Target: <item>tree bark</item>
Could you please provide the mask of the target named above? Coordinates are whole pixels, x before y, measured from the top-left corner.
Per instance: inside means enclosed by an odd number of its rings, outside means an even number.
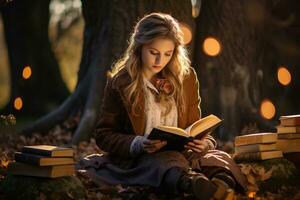
[[[238,1],[230,0],[226,1],[218,0],[203,0],[201,15],[197,18],[196,45],[194,52],[194,64],[199,67],[199,75],[201,86],[202,101],[203,114],[215,113],[225,119],[224,125],[217,134],[217,137],[223,140],[228,140],[241,133],[242,128],[250,124],[255,123],[260,131],[274,131],[274,126],[277,122],[276,120],[285,109],[296,107],[296,105],[287,105],[284,107],[279,107],[277,101],[280,95],[271,92],[278,91],[280,86],[276,78],[276,68],[279,62],[278,57],[269,54],[274,52],[274,47],[271,47],[269,37],[275,34],[270,31],[270,19],[268,15],[271,6],[265,1]],[[220,41],[222,49],[221,53],[215,57],[210,57],[204,54],[202,48],[203,40],[209,36],[215,37]],[[277,113],[273,120],[267,120],[262,118],[260,112],[260,105],[265,97],[269,97],[275,104]],[[275,49],[277,54],[282,54],[279,49]],[[284,36],[288,39],[288,34]],[[276,86],[277,90],[273,89]]]
[[[49,6],[50,0],[41,1],[35,0],[23,0],[21,1],[14,1],[2,8],[2,12],[5,32],[5,38],[7,45],[9,57],[11,73],[11,94],[10,100],[7,106],[4,110],[6,112],[21,115],[41,115],[49,112],[62,103],[69,93],[65,85],[62,81],[58,65],[51,48],[48,36],[49,12]],[[17,112],[13,107],[15,97],[21,97],[23,101],[23,106],[21,110]],[[25,66],[31,66],[32,74],[30,78],[26,80],[22,77],[22,71]]]

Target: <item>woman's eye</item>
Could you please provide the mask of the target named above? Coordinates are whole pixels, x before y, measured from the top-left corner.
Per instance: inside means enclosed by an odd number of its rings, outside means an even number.
[[[158,55],[159,54],[153,51],[150,51],[150,54],[154,55]]]
[[[170,57],[172,55],[170,54],[165,54],[165,56]]]

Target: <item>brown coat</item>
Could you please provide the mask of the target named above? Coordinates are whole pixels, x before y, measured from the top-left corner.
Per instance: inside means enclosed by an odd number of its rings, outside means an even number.
[[[132,141],[136,135],[144,135],[145,125],[144,98],[140,101],[141,108],[138,112],[138,116],[135,115],[126,108],[125,99],[124,88],[130,84],[130,76],[124,68],[116,75],[113,78],[109,79],[105,90],[105,94],[102,109],[102,114],[96,129],[96,140],[99,147],[110,154],[114,161],[122,166],[122,162],[125,162],[131,157],[130,152],[130,146]],[[195,72],[193,68],[190,68],[190,73],[184,78],[183,85],[186,113],[178,116],[178,126],[181,128],[186,128],[201,117],[199,89],[199,83]],[[209,139],[215,144],[215,140],[209,135]]]

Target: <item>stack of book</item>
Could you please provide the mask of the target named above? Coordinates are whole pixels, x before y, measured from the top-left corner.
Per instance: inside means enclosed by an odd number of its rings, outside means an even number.
[[[286,116],[281,116],[280,119],[280,124],[277,128],[278,138],[277,144],[277,148],[283,152],[283,153],[300,152],[300,115],[290,115]]]
[[[37,145],[35,146],[24,146],[20,152],[15,152],[15,162],[11,162],[8,167],[8,173],[16,175],[34,176],[39,177],[44,177],[53,178],[73,175],[75,171],[74,160],[74,152],[72,148],[67,148],[54,146],[44,145]]]
[[[235,161],[239,162],[250,161],[256,161],[282,157],[282,151],[278,150],[277,149],[276,145],[277,139],[277,133],[254,133],[256,134],[251,134],[239,136],[238,135],[235,139],[235,153],[234,157]]]

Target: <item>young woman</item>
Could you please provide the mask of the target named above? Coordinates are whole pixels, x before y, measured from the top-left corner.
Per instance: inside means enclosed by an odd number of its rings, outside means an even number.
[[[225,152],[215,150],[216,142],[210,134],[200,141],[196,139],[186,145],[184,151],[159,151],[166,145],[166,141],[154,140],[148,140],[147,136],[155,126],[162,125],[176,126],[186,128],[201,117],[199,89],[199,85],[196,74],[191,65],[182,42],[182,34],[176,20],[169,15],[160,13],[153,13],[144,17],[138,22],[130,39],[129,47],[124,55],[114,66],[112,73],[112,77],[108,79],[100,119],[95,132],[97,145],[103,150],[109,153],[105,156],[95,155],[85,158],[81,164],[88,170],[91,177],[96,181],[100,180],[113,184],[136,185],[143,185],[164,188],[164,191],[173,192],[183,192],[193,194],[199,199],[224,198],[235,189],[243,190],[246,186],[246,182],[238,167]]]

